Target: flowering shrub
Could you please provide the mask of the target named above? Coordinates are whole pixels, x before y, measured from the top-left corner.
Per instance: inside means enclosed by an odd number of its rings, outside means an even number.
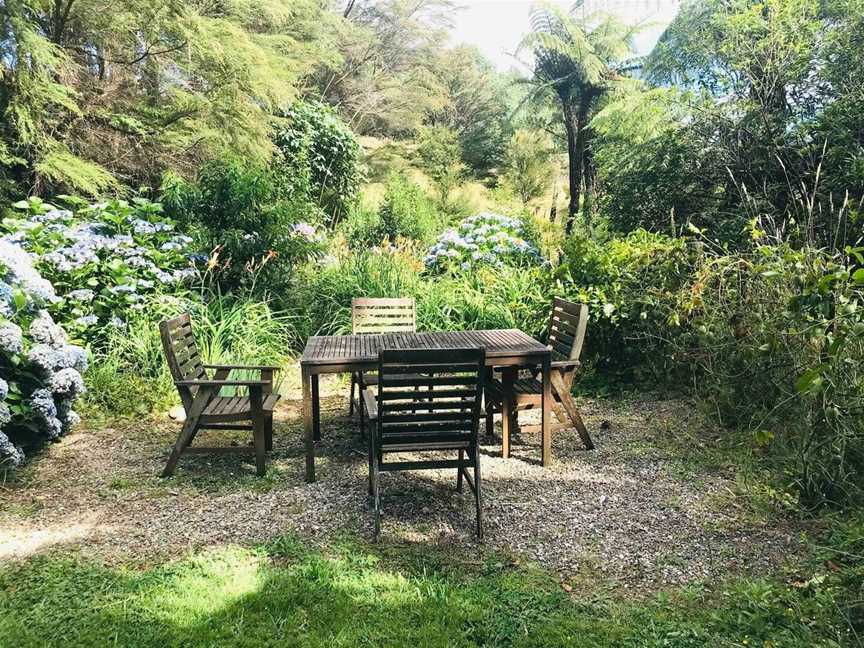
[[[129,202],[117,200],[80,207],[76,212],[58,208],[37,198],[31,198],[13,205],[17,212],[3,221],[4,239],[34,254],[36,266],[50,281],[59,298],[47,301],[49,309],[68,331],[91,342],[103,326],[121,324],[127,309],[141,309],[146,294],[168,289],[175,291],[198,275],[194,265],[197,255],[190,254],[192,239],[177,232],[172,221],[163,216],[161,205],[139,198]]]
[[[163,179],[162,200],[168,213],[175,216],[186,232],[193,236],[201,249],[215,252],[208,267],[207,281],[214,284],[222,294],[242,292],[266,296],[270,291],[284,293],[294,265],[319,253],[322,238],[314,226],[323,220],[322,211],[309,200],[306,189],[294,185],[297,178],[276,168],[264,167],[244,159],[229,158],[210,161],[201,167],[193,182],[170,174]]]
[[[33,266],[29,255],[22,249],[6,240],[0,240],[0,466],[17,465],[24,459],[23,447],[58,438],[78,422],[79,418],[73,409],[74,402],[85,389],[81,373],[87,369],[87,354],[83,348],[68,343],[66,332],[53,319],[46,309],[61,301],[48,281],[43,278]]]
[[[536,246],[527,240],[529,235],[525,225],[521,220],[493,213],[484,212],[465,219],[459,224],[458,229],[447,229],[429,250],[425,260],[426,267],[435,272],[472,270],[479,266],[530,265],[542,265],[544,261]]]

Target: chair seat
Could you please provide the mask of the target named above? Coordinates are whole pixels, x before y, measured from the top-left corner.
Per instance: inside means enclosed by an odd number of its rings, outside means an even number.
[[[535,378],[519,378],[513,382],[513,389],[517,404],[526,403],[540,403],[542,400],[542,382]],[[502,401],[504,393],[504,387],[502,381],[497,379],[493,379],[486,384],[486,395],[488,400],[498,403]]]
[[[211,420],[217,418],[224,421],[231,420],[250,420],[252,409],[250,397],[233,396],[231,397],[216,396],[205,408],[201,418],[205,417]],[[262,407],[265,413],[272,413],[280,397],[280,394],[265,394],[263,400]]]

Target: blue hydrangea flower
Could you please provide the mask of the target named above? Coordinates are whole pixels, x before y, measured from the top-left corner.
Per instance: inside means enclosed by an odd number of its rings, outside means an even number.
[[[85,392],[85,386],[81,374],[73,368],[66,368],[58,371],[51,377],[50,386],[52,392],[62,397],[75,397]]]
[[[38,418],[44,422],[56,417],[57,413],[57,409],[52,394],[48,389],[42,388],[33,391],[29,400],[29,404],[32,411]]]
[[[80,302],[87,302],[92,301],[95,296],[94,291],[89,289],[78,289],[70,292],[66,295],[67,299]]]
[[[6,380],[0,377],[0,401],[4,400],[7,398],[9,391],[9,386]]]
[[[4,433],[0,432],[0,465],[14,468],[19,466],[24,461],[25,456],[22,450],[14,445]]]
[[[82,316],[75,319],[74,322],[79,325],[86,327],[92,326],[98,323],[98,317],[94,314],[90,314],[88,315]]]
[[[5,426],[12,420],[12,416],[11,411],[8,405],[4,402],[0,402],[0,428]]]
[[[0,240],[0,263],[7,269],[6,283],[13,287],[18,286],[37,304],[56,302],[58,298],[51,283],[44,279],[33,266],[30,255],[23,249],[5,240]]]
[[[21,328],[16,324],[7,321],[0,324],[0,350],[8,354],[19,354],[23,349],[23,334]]]
[[[31,347],[27,355],[28,361],[45,376],[50,375],[58,365],[58,355],[48,344],[40,343]]]
[[[29,335],[35,342],[52,345],[60,345],[65,343],[67,338],[64,330],[52,320],[53,319],[48,312],[40,309],[29,327]]]

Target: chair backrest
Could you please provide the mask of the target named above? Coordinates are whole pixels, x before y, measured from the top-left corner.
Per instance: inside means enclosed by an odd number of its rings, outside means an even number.
[[[164,352],[172,377],[176,381],[207,379],[207,374],[195,341],[192,328],[190,315],[186,313],[176,318],[163,321],[159,324],[160,335]],[[178,391],[184,406],[188,411],[197,392],[197,388],[192,387],[178,386]]]
[[[379,355],[378,418],[376,445],[383,452],[402,452],[469,447],[476,443],[485,369],[485,350],[481,348],[460,348],[456,349],[442,349],[382,350]]]
[[[354,334],[372,334],[394,332],[416,332],[415,299],[407,296],[406,298],[352,298],[352,329]]]
[[[588,322],[588,305],[569,302],[559,298],[554,298],[547,335],[547,345],[552,348],[552,360],[578,360],[581,354]]]

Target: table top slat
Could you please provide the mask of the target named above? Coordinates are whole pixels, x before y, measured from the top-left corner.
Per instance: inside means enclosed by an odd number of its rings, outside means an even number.
[[[301,358],[301,365],[353,364],[377,363],[378,352],[383,348],[402,349],[440,349],[454,347],[480,346],[485,348],[487,357],[506,357],[549,353],[548,347],[518,329],[446,332],[397,332],[378,334],[310,337]]]

